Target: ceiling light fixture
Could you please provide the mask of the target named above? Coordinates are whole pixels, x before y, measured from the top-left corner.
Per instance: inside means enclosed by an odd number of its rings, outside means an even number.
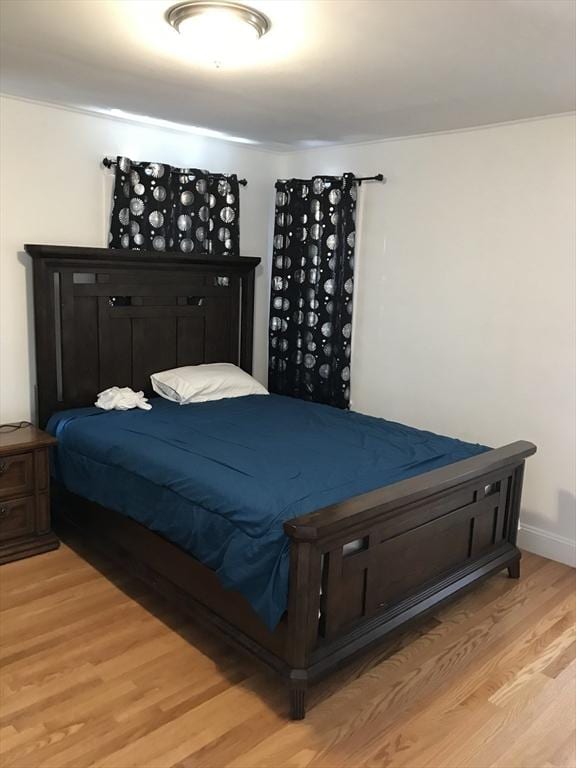
[[[192,0],[170,7],[166,13],[166,21],[197,48],[207,52],[218,66],[222,55],[229,55],[256,41],[269,31],[271,23],[267,16],[255,9],[238,3],[215,0]]]

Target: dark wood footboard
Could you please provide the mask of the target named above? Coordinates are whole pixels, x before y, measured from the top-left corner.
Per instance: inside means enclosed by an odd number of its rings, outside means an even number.
[[[511,577],[518,578],[520,554],[516,541],[525,458],[536,452],[533,444],[521,441],[337,504],[285,523],[285,531],[292,540],[292,551],[287,653],[289,657],[292,716],[299,719],[305,715],[305,685],[396,629],[436,608],[439,604],[491,574],[507,567]]]

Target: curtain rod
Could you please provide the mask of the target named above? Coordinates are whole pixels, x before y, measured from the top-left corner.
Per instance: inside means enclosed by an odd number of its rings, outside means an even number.
[[[386,177],[381,173],[372,176],[360,177],[356,177],[356,182],[357,180],[359,186],[361,186],[362,182],[371,181],[386,183],[387,181]],[[281,183],[286,183],[289,181],[294,181],[298,182],[307,183],[311,181],[311,179],[300,179],[297,178],[293,179],[282,179],[278,181]],[[313,178],[336,179],[340,179],[343,177],[335,176],[323,175],[319,174],[312,177]]]
[[[117,162],[114,158],[104,157],[102,161],[102,165],[107,168],[111,168],[117,165]],[[242,186],[247,186],[248,183],[246,179],[238,179],[238,183]],[[207,174],[208,176],[215,177],[222,176],[224,179],[228,176],[225,174]],[[180,173],[180,171],[172,168],[171,172]]]
[[[360,186],[364,181],[375,181],[380,182],[386,184],[387,180],[382,173],[380,173],[373,176],[363,177],[359,177],[357,180]]]

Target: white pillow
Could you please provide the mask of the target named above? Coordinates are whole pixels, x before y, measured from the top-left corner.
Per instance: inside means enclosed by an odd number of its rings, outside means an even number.
[[[151,379],[152,387],[155,392],[166,399],[176,402],[182,405],[250,395],[269,395],[268,391],[251,376],[233,364],[227,363],[214,363],[176,368],[152,374]]]

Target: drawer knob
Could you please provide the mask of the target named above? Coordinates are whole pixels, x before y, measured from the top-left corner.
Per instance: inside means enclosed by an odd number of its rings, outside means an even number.
[[[9,466],[7,461],[3,461],[1,462],[0,463],[0,475],[2,475],[6,473],[8,469],[8,465]]]
[[[8,507],[0,507],[0,520],[6,519],[8,516],[10,511]]]

